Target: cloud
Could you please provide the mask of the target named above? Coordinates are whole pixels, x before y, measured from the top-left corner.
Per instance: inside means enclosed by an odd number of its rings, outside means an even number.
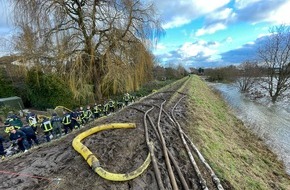
[[[246,61],[253,61],[258,60],[258,56],[257,51],[260,46],[264,44],[268,37],[268,35],[258,37],[255,41],[249,42],[236,49],[231,50],[220,54],[218,54],[218,48],[221,44],[219,42],[213,41],[207,42],[203,40],[198,40],[191,43],[187,42],[182,45],[177,49],[168,53],[161,54],[157,55],[158,59],[162,62],[164,66],[177,66],[181,63],[186,69],[193,68],[197,68],[201,67],[205,68],[212,67],[219,67],[231,65],[237,65],[242,63]],[[231,37],[229,37],[221,42],[223,43],[227,43],[231,42]]]
[[[174,27],[178,27],[188,23],[197,18],[224,6],[230,2],[230,0],[206,0],[208,1],[193,0],[173,1],[155,0],[154,3],[156,4],[157,8],[162,16],[162,19],[165,24],[162,26],[166,29],[172,28]]]
[[[199,28],[195,34],[195,36],[201,36],[207,34],[212,34],[219,30],[222,30],[227,28],[226,25],[225,25],[222,23],[214,23],[216,24],[206,26],[200,29]]]
[[[240,0],[235,2],[237,3],[235,4],[237,20],[240,21],[248,22],[252,23],[263,22],[271,22],[280,23],[289,22],[290,20],[289,15],[288,17],[288,12],[290,8],[290,4],[289,0],[275,0],[275,3],[272,1],[256,0]]]
[[[175,50],[171,51],[167,53],[156,55],[158,59],[162,62],[164,66],[177,66],[181,63],[185,68],[196,67],[203,67],[211,65],[211,66],[216,62],[215,59],[216,59],[215,55],[220,44],[218,42],[214,41],[210,41],[208,42],[203,40],[200,40],[192,42],[187,42],[180,46]]]
[[[186,18],[187,17],[177,16],[173,18],[171,18],[173,19],[169,22],[165,24],[164,23],[162,27],[165,29],[178,27],[189,23],[191,22],[191,20]]]
[[[177,51],[184,57],[198,56],[202,55],[204,56],[208,56],[213,54],[216,53],[216,49],[218,45],[218,43],[216,42],[208,42],[201,40],[191,43],[187,42],[182,45]]]
[[[268,37],[269,36],[265,35],[256,39],[254,42],[249,42],[245,44],[239,48],[231,50],[221,54],[221,59],[224,63],[229,64],[239,64],[245,61],[252,60],[257,60],[258,58],[258,53],[257,55],[258,48],[264,44]]]
[[[238,9],[242,9],[251,5],[252,4],[257,4],[255,3],[260,2],[263,0],[236,0],[235,3],[235,7]]]
[[[204,26],[196,31],[195,36],[200,36],[208,34],[212,34],[220,30],[224,30],[230,25],[241,22],[246,22],[254,24],[261,22],[268,22],[276,24],[290,24],[290,18],[288,13],[290,9],[290,0],[278,0],[273,3],[272,1],[256,0],[237,0],[232,8],[227,7],[223,7],[219,8],[205,16]]]

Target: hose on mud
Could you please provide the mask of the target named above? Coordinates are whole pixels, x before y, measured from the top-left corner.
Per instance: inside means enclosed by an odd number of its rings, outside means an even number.
[[[92,169],[99,175],[103,178],[108,180],[115,181],[127,181],[133,179],[137,177],[145,171],[149,165],[151,161],[150,153],[148,153],[148,155],[146,159],[140,167],[133,171],[129,173],[113,173],[109,172],[102,168],[99,161],[95,155],[83,144],[81,142],[83,139],[97,132],[109,129],[113,129],[132,128],[136,128],[136,125],[133,123],[114,123],[110,124],[107,124],[94,127],[88,130],[81,133],[75,137],[72,143],[73,148],[82,155]]]
[[[176,181],[171,164],[170,163],[170,162],[166,145],[165,139],[164,139],[162,131],[160,126],[161,112],[162,114],[163,105],[166,101],[165,99],[160,106],[161,108],[159,114],[157,125],[157,129],[159,134],[162,146],[162,148],[165,160],[165,164],[166,164],[170,180],[172,187],[173,190],[178,190],[178,187]]]
[[[177,162],[174,157],[167,148],[168,155],[176,171],[181,182],[182,186],[184,190],[189,190],[189,188],[183,175],[179,167]],[[143,112],[145,115],[146,113],[146,119],[147,117],[157,137],[161,144],[161,139],[159,134],[156,128],[157,128],[152,120],[152,119],[146,112],[135,107],[132,107],[132,109],[134,109],[138,111]],[[157,107],[160,109],[160,107],[155,105]],[[144,104],[146,106],[150,106],[145,104]],[[162,110],[166,113],[168,113],[164,111],[165,110]],[[161,178],[160,181],[162,182]],[[152,145],[152,142],[151,143]]]
[[[153,142],[149,140],[148,129],[146,120],[147,114],[155,107],[151,107],[151,109],[150,109],[145,112],[143,122],[144,120],[145,132],[146,142],[150,152],[153,166],[155,174],[156,180],[157,178],[157,183],[159,187],[159,190],[163,190],[165,189],[162,182],[161,173],[158,167],[158,164],[156,158],[154,154],[154,146]]]
[[[199,182],[203,190],[208,190],[208,188],[206,184],[206,180],[202,177],[201,171],[200,171],[196,162],[193,156],[187,143],[183,134],[184,134],[182,130],[180,125],[174,116],[174,110],[178,104],[185,96],[179,99],[179,100],[174,106],[171,111],[172,118],[177,126],[179,132],[184,146],[187,152],[189,159],[190,160],[192,165],[196,172],[198,179],[199,177]]]

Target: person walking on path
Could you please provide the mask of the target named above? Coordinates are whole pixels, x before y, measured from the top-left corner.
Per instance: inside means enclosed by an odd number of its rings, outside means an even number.
[[[62,120],[62,122],[64,129],[65,134],[68,134],[68,130],[72,131],[73,129],[73,127],[71,125],[71,116],[69,112],[65,111],[62,113],[64,114]]]
[[[53,134],[56,138],[60,138],[62,135],[62,130],[63,126],[62,122],[62,118],[60,117],[55,113],[52,114],[51,122],[53,129]]]
[[[42,122],[41,123],[41,128],[42,128],[46,138],[47,143],[48,141],[49,143],[52,137],[53,139],[53,133],[52,135],[53,128],[51,122],[48,118],[44,118]]]

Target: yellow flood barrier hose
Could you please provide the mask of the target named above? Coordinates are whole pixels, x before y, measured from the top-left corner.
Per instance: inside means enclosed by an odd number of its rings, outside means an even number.
[[[63,106],[56,106],[54,110],[61,109],[63,109],[67,111],[71,112],[73,111]]]
[[[146,159],[142,165],[140,167],[133,171],[128,173],[113,173],[109,172],[102,168],[100,163],[96,156],[83,144],[81,142],[83,139],[97,132],[109,129],[133,128],[137,126],[133,123],[110,123],[112,124],[108,124],[97,126],[86,131],[81,133],[75,137],[72,143],[72,145],[76,151],[80,153],[94,171],[103,178],[108,180],[115,181],[125,181],[133,179],[137,177],[145,171],[149,165],[151,161],[150,152],[148,155]]]

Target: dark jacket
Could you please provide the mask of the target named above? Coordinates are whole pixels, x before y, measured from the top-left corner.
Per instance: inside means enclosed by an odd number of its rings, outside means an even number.
[[[28,136],[34,136],[35,135],[35,131],[31,128],[33,127],[26,125],[28,126],[24,126],[21,128],[19,129],[22,131]]]
[[[26,139],[26,135],[23,131],[19,130],[16,130],[16,133],[10,133],[10,140],[13,140],[11,141],[16,140],[18,140],[16,139],[21,140]]]

